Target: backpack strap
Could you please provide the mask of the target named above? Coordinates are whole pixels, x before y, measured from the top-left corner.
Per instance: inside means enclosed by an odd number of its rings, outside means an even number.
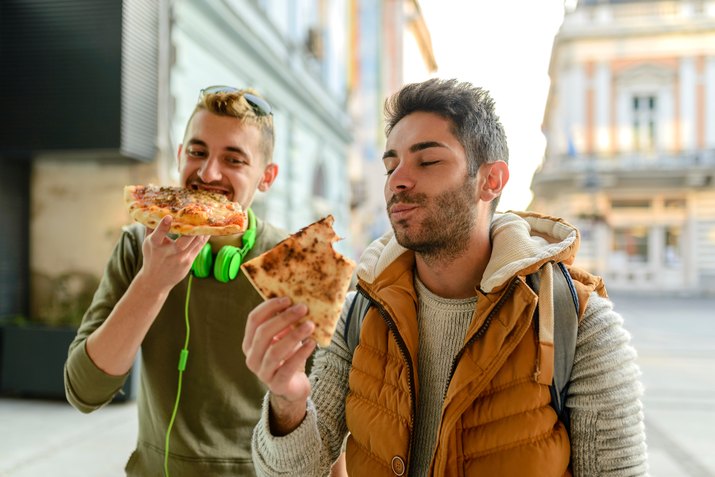
[[[563,264],[559,262],[558,266],[562,273],[554,274],[560,278],[555,280],[554,288],[555,326],[555,362],[560,364],[558,373],[555,373],[555,384],[559,390],[561,398],[561,403],[563,407],[571,377],[571,373],[575,356],[577,334],[578,330],[580,305],[573,281],[567,269]]]
[[[552,384],[550,385],[551,403],[559,418],[569,431],[569,413],[565,405],[575,354],[578,325],[578,318],[579,302],[573,281],[566,267],[561,263],[556,263],[553,275],[554,340],[554,372]],[[538,271],[527,277],[527,282],[534,292],[538,293],[540,281]],[[538,305],[536,313],[538,318]]]
[[[359,292],[350,292],[347,296],[347,300],[352,300],[345,320],[345,324],[343,332],[343,336],[352,355],[360,341],[360,334],[363,322],[370,304],[369,300]]]

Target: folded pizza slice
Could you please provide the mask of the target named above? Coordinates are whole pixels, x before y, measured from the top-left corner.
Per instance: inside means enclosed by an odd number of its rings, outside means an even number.
[[[241,268],[258,292],[266,299],[282,296],[289,296],[294,303],[305,303],[308,308],[308,314],[306,318],[314,322],[316,326],[313,336],[319,345],[324,347],[329,345],[336,326],[355,266],[354,262],[334,250],[332,244],[339,239],[332,227],[334,219],[331,214],[324,218],[300,230],[261,255],[243,264]]]

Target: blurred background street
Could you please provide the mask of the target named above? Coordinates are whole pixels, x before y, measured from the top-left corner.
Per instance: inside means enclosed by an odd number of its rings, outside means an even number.
[[[707,298],[629,296],[621,293],[612,296],[618,310],[624,317],[638,352],[646,392],[644,401],[651,472],[651,477],[715,477],[715,388],[715,322],[712,318],[715,308],[715,297]],[[83,415],[62,401],[52,401],[0,398],[0,477],[33,477],[49,475],[56,477],[98,477],[123,475],[123,467],[133,448],[136,435],[136,409],[133,402],[112,404],[90,415]]]
[[[651,472],[654,477],[688,476],[697,477],[715,476],[715,377],[715,297],[709,298],[634,297],[615,293],[613,299],[617,309],[623,315],[638,353],[645,393],[644,401]]]
[[[575,265],[603,277],[632,334],[642,368],[652,477],[715,476],[715,5],[713,0],[290,0],[0,0],[0,101],[8,119],[0,130],[0,343],[0,477],[120,476],[136,439],[136,407],[133,401],[115,403],[91,415],[82,415],[63,401],[62,365],[69,345],[92,298],[121,229],[130,221],[121,193],[127,184],[178,185],[176,154],[200,88],[219,84],[257,88],[271,104],[277,133],[273,159],[282,172],[269,194],[259,194],[252,206],[256,215],[291,232],[329,213],[334,216],[338,251],[357,259],[366,246],[389,227],[384,202],[384,99],[406,84],[434,77],[459,79],[490,90],[508,139],[510,176],[499,210],[529,210],[563,218],[580,229],[581,241]]]

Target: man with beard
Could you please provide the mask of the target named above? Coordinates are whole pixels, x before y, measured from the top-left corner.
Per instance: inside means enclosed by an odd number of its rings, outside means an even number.
[[[568,430],[551,405],[550,388],[554,371],[554,263],[572,264],[578,244],[578,231],[561,220],[535,214],[495,213],[496,204],[509,176],[506,137],[488,93],[467,83],[435,79],[406,86],[386,102],[385,197],[392,230],[365,249],[358,268],[358,292],[370,302],[361,325],[358,346],[350,346],[341,332],[350,313],[349,296],[330,346],[317,352],[310,378],[302,369],[315,344],[309,338],[313,323],[296,324],[306,315],[306,306],[281,297],[258,306],[249,316],[243,346],[248,366],[270,388],[253,439],[254,462],[259,475],[323,476],[346,442],[347,469],[350,476],[483,476],[644,475],[647,471],[644,425],[635,355],[618,314],[614,313],[601,279],[574,267],[569,268],[580,307],[575,356],[566,405],[571,414]],[[539,278],[538,296],[526,281],[535,273]]]

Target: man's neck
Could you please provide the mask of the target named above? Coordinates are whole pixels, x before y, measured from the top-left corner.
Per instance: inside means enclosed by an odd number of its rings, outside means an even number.
[[[242,234],[233,234],[235,235],[216,236],[212,236],[209,241],[211,245],[213,253],[217,253],[224,245],[229,245],[241,248],[242,244]]]
[[[472,238],[469,245],[462,254],[449,260],[433,260],[416,253],[416,273],[424,285],[433,293],[443,298],[467,298],[475,295],[475,289],[479,287],[484,272],[491,256],[491,244],[487,233],[486,237]]]

